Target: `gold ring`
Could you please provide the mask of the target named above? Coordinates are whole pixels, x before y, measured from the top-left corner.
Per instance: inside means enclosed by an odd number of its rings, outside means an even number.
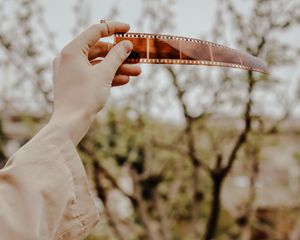
[[[110,33],[110,30],[108,22],[104,19],[100,20],[101,25],[103,22],[105,24],[107,28],[108,34]]]

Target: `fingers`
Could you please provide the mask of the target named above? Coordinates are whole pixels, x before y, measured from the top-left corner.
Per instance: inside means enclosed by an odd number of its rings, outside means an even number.
[[[119,69],[118,69],[116,74],[119,74],[131,76],[136,76],[140,75],[141,71],[141,70],[140,66],[135,65],[131,64],[122,64]]]
[[[90,48],[88,52],[88,59],[91,60],[92,60],[98,57],[105,57],[109,51],[113,46],[113,44],[112,43],[99,41]]]
[[[141,70],[140,66],[135,65],[131,64],[122,64],[118,70],[117,69],[116,75],[120,74],[123,75],[132,76],[136,76],[140,75],[141,71]],[[101,62],[101,60],[93,60],[89,62],[93,65],[95,65]]]
[[[112,21],[107,21],[109,22],[95,24],[83,32],[72,41],[69,43],[67,47],[72,49],[77,52],[77,54],[79,50],[83,51],[87,56],[89,48],[95,44],[101,37],[105,37],[113,35],[115,33],[124,33],[128,31],[130,27],[128,24],[122,22]]]
[[[133,46],[131,42],[127,40],[123,41],[122,41],[117,44],[113,46],[104,59],[103,59],[101,64],[99,64],[99,68],[100,70],[100,65],[113,71],[114,75],[118,69],[121,65],[126,59],[129,55],[132,50]],[[97,66],[96,64],[95,68]]]
[[[117,75],[116,75],[113,80],[112,83],[113,88],[115,86],[120,86],[128,83],[130,79],[129,76],[123,75],[119,75],[121,74]]]
[[[116,73],[116,74],[112,82],[112,86],[120,86],[128,83],[130,79],[130,76],[138,76],[141,72],[141,68],[138,66],[130,64],[122,64],[121,66]],[[101,62],[101,60],[93,60],[92,59],[91,64],[95,65]]]

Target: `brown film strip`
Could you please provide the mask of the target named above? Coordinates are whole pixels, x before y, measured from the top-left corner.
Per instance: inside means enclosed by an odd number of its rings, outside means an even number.
[[[269,73],[266,65],[262,60],[247,53],[236,50],[219,44],[192,38],[167,35],[143,33],[127,33],[123,34],[115,34],[115,44],[123,40],[130,40],[133,44],[133,50],[125,62],[132,63],[166,64],[204,65],[236,68],[264,73]]]

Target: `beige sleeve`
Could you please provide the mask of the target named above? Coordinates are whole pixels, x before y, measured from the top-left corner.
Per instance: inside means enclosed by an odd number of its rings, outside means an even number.
[[[51,125],[46,125],[41,131],[11,157],[4,168],[0,170],[0,240],[55,240],[70,239],[74,240],[81,239],[87,235],[89,231],[99,221],[99,215],[93,197],[89,188],[85,171],[79,156],[73,144],[66,134],[59,127]]]

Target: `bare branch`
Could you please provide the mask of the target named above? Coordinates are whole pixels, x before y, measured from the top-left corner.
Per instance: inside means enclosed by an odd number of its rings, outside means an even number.
[[[231,169],[237,157],[238,152],[243,145],[247,140],[247,137],[251,130],[252,119],[251,115],[252,99],[252,93],[254,86],[255,83],[251,72],[248,72],[248,79],[249,83],[248,90],[248,102],[247,102],[245,111],[244,116],[244,128],[237,139],[236,142],[229,155],[226,167],[224,167],[224,175],[227,175]]]
[[[132,202],[135,202],[137,200],[132,195],[127,193],[120,187],[115,178],[108,170],[101,165],[96,156],[93,150],[92,152],[88,147],[83,144],[80,145],[80,150],[90,156],[93,161],[94,162],[96,161],[97,163],[93,163],[97,165],[97,170],[98,170],[111,182],[112,186],[122,193],[125,197],[129,198]]]
[[[116,236],[119,240],[125,240],[125,237],[124,239],[123,235],[118,228],[118,225],[115,219],[108,206],[107,197],[107,193],[105,187],[102,186],[100,176],[102,170],[97,160],[94,159],[93,162],[93,167],[94,173],[93,171],[94,178],[94,182],[98,198],[102,200],[105,210],[105,211],[108,221],[109,224],[113,230]]]

